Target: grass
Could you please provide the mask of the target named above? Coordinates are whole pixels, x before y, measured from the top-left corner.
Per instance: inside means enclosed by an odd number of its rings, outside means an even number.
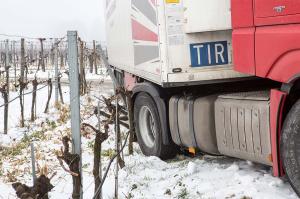
[[[55,129],[57,126],[57,125],[55,121],[51,121],[48,119],[46,119],[47,126],[48,125],[51,129],[51,130]]]
[[[91,140],[90,142],[89,140],[87,144],[88,148],[93,149],[94,147],[94,140]]]
[[[182,188],[178,194],[177,197],[179,199],[187,199],[188,197],[188,192],[186,188]]]
[[[48,119],[46,119],[46,121],[47,127],[44,127],[43,130],[37,131],[32,132],[30,135],[25,134],[21,140],[15,146],[11,147],[4,148],[1,152],[0,150],[0,155],[4,157],[9,156],[15,156],[20,155],[22,154],[22,150],[26,149],[30,144],[33,141],[43,141],[47,139],[47,137],[45,134],[46,130],[55,130],[53,129],[57,128],[57,124],[55,121],[51,121]]]
[[[168,190],[167,188],[164,194],[167,195],[172,195],[171,191],[168,187]]]
[[[146,181],[151,181],[155,179],[148,176],[144,176],[143,180]]]
[[[15,146],[11,147],[4,148],[2,151],[0,151],[1,156],[5,157],[10,156],[15,156],[20,155],[22,154],[22,150],[26,149],[30,144],[33,141],[38,141],[36,140],[42,141],[46,139],[46,136],[43,131],[36,131],[29,135],[25,134],[21,140],[21,141],[16,144]]]
[[[61,105],[60,110],[59,108],[60,112],[58,122],[61,123],[66,123],[70,118],[70,109],[68,105]]]
[[[89,167],[90,163],[85,163],[87,164],[83,164],[82,167],[83,169],[87,169]]]
[[[111,149],[106,149],[108,150],[103,150],[101,154],[102,156],[112,158],[115,154],[115,150]]]

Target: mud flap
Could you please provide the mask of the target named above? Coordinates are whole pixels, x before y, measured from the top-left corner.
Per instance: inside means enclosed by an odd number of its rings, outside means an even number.
[[[283,166],[282,167],[282,162],[280,159],[280,155],[279,151],[280,151],[279,147],[281,132],[283,122],[282,120],[282,116],[283,110],[287,95],[287,93],[274,89],[271,90],[270,99],[270,119],[271,139],[272,156],[273,166],[273,174],[275,177],[279,177],[284,175]]]

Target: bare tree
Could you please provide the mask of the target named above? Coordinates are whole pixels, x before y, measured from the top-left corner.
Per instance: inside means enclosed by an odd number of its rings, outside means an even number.
[[[60,163],[60,164],[64,170],[72,175],[73,185],[73,189],[72,198],[75,199],[80,199],[81,182],[80,163],[80,156],[77,154],[71,154],[69,151],[69,144],[70,140],[69,138],[65,136],[62,140],[64,148],[64,149],[65,150],[61,151],[62,155],[57,154],[57,157]],[[69,170],[65,168],[62,162],[62,160],[69,166]]]
[[[24,199],[34,199],[32,198],[39,199],[48,199],[48,192],[50,192],[54,187],[50,182],[53,177],[55,175],[51,175],[53,176],[49,178],[47,176],[43,175],[42,175],[38,178],[37,178],[35,182],[33,187],[30,187],[26,185],[19,182],[13,183],[12,186],[16,192],[16,194],[19,198]]]
[[[96,134],[95,138],[94,147],[94,163],[93,172],[95,184],[95,193],[101,183],[101,179],[100,172],[99,172],[101,168],[101,156],[102,144],[108,137],[108,132],[109,126],[106,124],[104,128],[105,129],[105,133],[103,133],[101,132],[91,125],[86,123],[83,123],[82,126],[84,128],[88,127],[92,129],[95,133]],[[96,199],[100,199],[100,195],[99,197]]]

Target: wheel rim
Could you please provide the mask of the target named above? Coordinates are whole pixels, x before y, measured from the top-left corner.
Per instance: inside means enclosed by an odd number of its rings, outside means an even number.
[[[153,115],[151,111],[147,106],[143,106],[140,110],[139,115],[139,127],[140,133],[144,143],[145,143],[147,147],[151,148],[154,146],[155,142],[155,138],[156,134],[155,129],[155,124]]]

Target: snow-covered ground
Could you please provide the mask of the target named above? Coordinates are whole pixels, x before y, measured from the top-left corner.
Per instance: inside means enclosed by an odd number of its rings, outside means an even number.
[[[90,74],[89,70],[86,70],[86,80],[89,81],[97,81],[101,78],[102,79],[108,80],[111,78],[107,75],[103,75],[106,74],[106,68],[102,67],[104,68],[99,68],[98,73],[99,74],[91,73]],[[36,73],[35,71],[30,71],[32,72],[28,74],[28,78],[30,79],[34,79],[35,75],[40,79],[48,79],[48,77],[53,78],[55,77],[55,73],[54,70],[47,70],[46,72],[42,72],[41,70]],[[68,76],[65,72],[68,70],[61,70],[60,72],[62,75],[61,81],[66,81],[68,80]]]
[[[143,156],[137,144],[134,144],[134,155],[128,156],[127,147],[124,153],[124,157],[126,165],[120,172],[119,187],[119,198],[157,199],[164,198],[193,198],[208,199],[214,198],[218,199],[229,198],[278,199],[297,198],[289,184],[284,180],[272,177],[270,168],[248,162],[225,157],[200,156],[192,159],[179,154],[175,159],[166,162],[154,157],[147,157]],[[38,92],[38,108],[37,112],[39,117],[33,124],[26,122],[26,128],[21,129],[17,127],[19,120],[19,100],[10,105],[9,135],[0,134],[0,146],[16,146],[19,141],[25,134],[30,135],[35,145],[38,164],[42,166],[47,165],[50,175],[57,171],[57,175],[53,178],[52,183],[55,187],[49,195],[52,199],[71,198],[72,188],[72,177],[61,169],[54,152],[61,149],[61,137],[70,133],[70,121],[68,117],[68,106],[64,105],[57,111],[53,106],[53,100],[48,114],[42,113],[45,107],[47,95],[47,88]],[[0,164],[0,199],[9,199],[16,198],[15,193],[11,186],[12,181],[17,180],[27,184],[32,184],[30,172],[30,146],[23,146],[21,152],[11,156],[1,157]],[[92,198],[94,190],[92,169],[93,165],[93,154],[91,145],[94,138],[93,133],[87,133],[82,136],[83,164],[83,184],[84,198]],[[90,96],[81,97],[81,113],[82,121],[97,125],[97,119],[93,112],[93,108],[97,103],[95,96],[102,94],[109,95],[113,92],[106,87],[102,89],[94,88]],[[114,186],[114,168],[113,166],[103,187],[103,198],[108,199],[113,198]],[[112,132],[108,139],[103,145],[103,151],[107,152],[114,148],[114,133]],[[25,115],[28,120],[31,106],[31,94],[25,97]],[[69,97],[69,87],[63,87],[65,102]],[[103,154],[104,171],[110,158]],[[0,109],[0,122],[3,121],[3,109]],[[4,125],[0,123],[0,133]],[[0,97],[0,105],[4,102]],[[12,92],[12,96],[18,95]]]
[[[55,75],[54,67],[50,69],[48,69],[44,72],[41,70],[37,71],[36,69],[30,69],[28,73],[28,79],[31,80],[32,80],[36,77],[41,80],[46,80],[49,78],[50,78],[54,79]],[[102,66],[98,68],[98,74],[95,74],[95,72],[91,73],[90,74],[89,69],[87,69],[85,70],[86,76],[86,80],[89,81],[99,81],[99,79],[110,80],[110,78],[107,74],[106,72],[106,68],[103,66]],[[63,82],[67,82],[68,80],[68,75],[65,73],[69,70],[67,68],[65,69],[60,70],[60,72],[62,76],[61,81]],[[14,75],[15,77],[14,70],[15,69],[10,69],[10,77],[11,81],[14,81]],[[17,70],[16,73],[16,79],[18,79],[20,75],[20,70]]]

